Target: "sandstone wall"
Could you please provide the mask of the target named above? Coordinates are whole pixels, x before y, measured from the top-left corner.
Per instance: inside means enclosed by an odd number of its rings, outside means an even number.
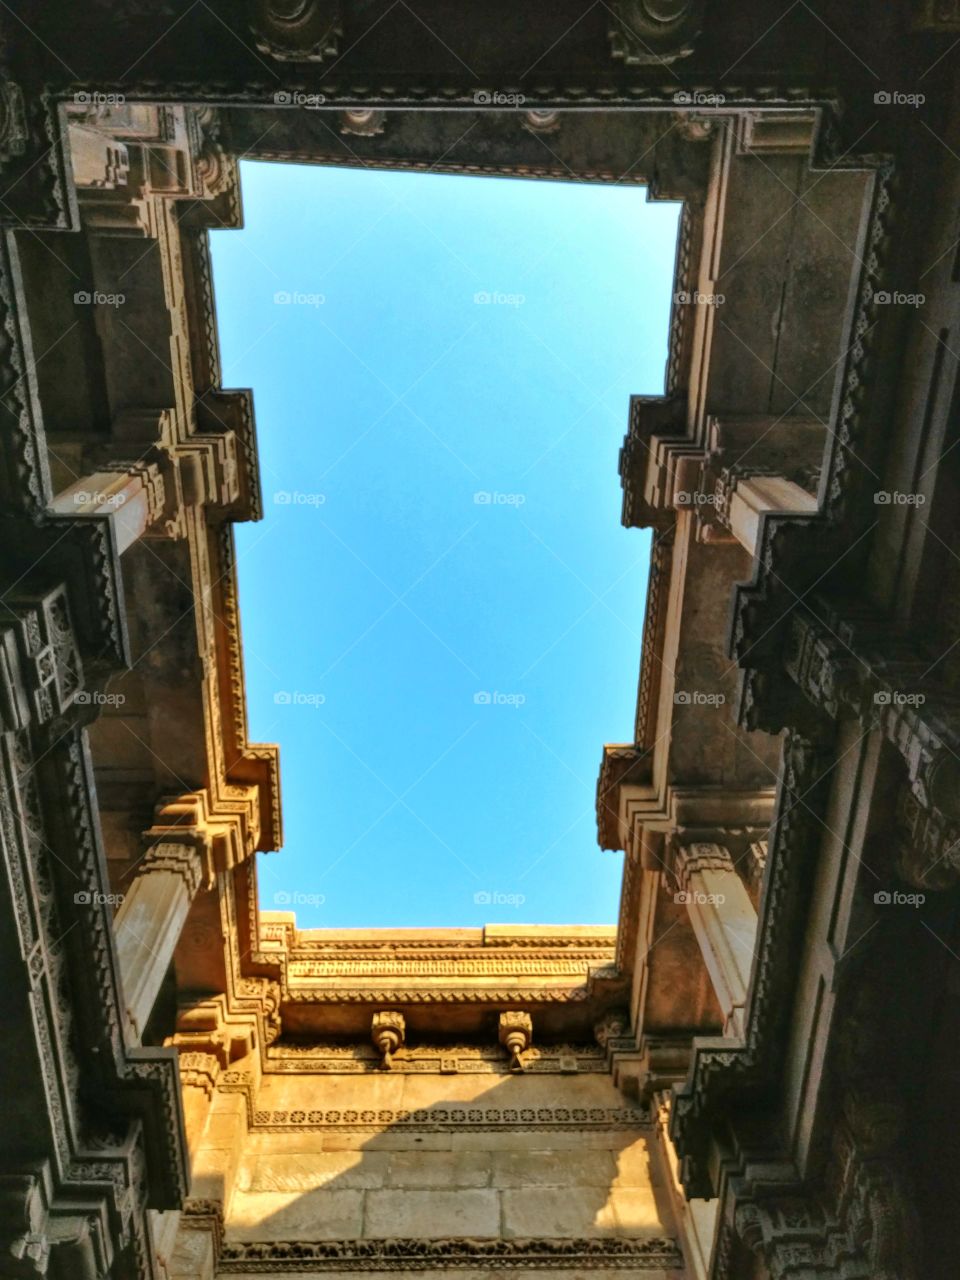
[[[226,1217],[227,1256],[238,1242],[378,1242],[435,1241],[504,1242],[508,1251],[578,1240],[599,1251],[589,1270],[603,1269],[617,1249],[630,1249],[629,1269],[647,1276],[682,1275],[659,1264],[664,1255],[653,1243],[676,1235],[650,1121],[627,1103],[605,1075],[477,1075],[403,1074],[398,1072],[349,1075],[270,1075],[264,1076]],[[649,1267],[641,1255],[644,1240],[652,1245]],[[461,1262],[456,1273],[466,1280],[472,1271]],[[474,1275],[499,1274],[499,1269],[477,1268]],[[260,1250],[261,1267],[270,1251]]]

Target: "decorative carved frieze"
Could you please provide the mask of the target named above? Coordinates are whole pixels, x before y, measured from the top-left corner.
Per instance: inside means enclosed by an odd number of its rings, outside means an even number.
[[[773,1280],[791,1280],[795,1276],[873,1280],[920,1280],[923,1252],[912,1189],[904,1175],[904,1160],[897,1158],[909,1124],[905,1101],[896,1096],[886,1071],[879,1005],[885,998],[869,974],[861,973],[858,985],[850,995],[841,1028],[834,1042],[832,1067],[840,1091],[822,1177],[816,1186],[804,1185],[786,1159],[773,1163],[767,1150],[748,1160],[732,1179],[726,1235],[734,1234],[761,1259]],[[719,1249],[713,1272],[714,1280],[736,1280],[728,1245]]]
[[[240,1094],[245,1100],[249,1127],[266,1132],[282,1132],[292,1129],[314,1130],[339,1129],[360,1133],[396,1129],[403,1132],[450,1132],[466,1127],[482,1131],[498,1132],[518,1129],[527,1130],[562,1131],[641,1130],[649,1128],[651,1121],[648,1109],[627,1105],[620,1107],[584,1106],[500,1106],[443,1104],[418,1108],[386,1107],[348,1107],[301,1109],[268,1109],[259,1106],[256,1087],[251,1071],[232,1067],[221,1074],[217,1088],[222,1092]]]
[[[72,230],[78,225],[76,193],[73,183],[65,140],[59,117],[60,104],[55,93],[25,92],[20,83],[0,72],[0,170],[6,194],[0,207],[0,225],[10,228]]]
[[[427,1270],[468,1268],[472,1270],[555,1269],[628,1269],[638,1274],[682,1267],[682,1258],[675,1239],[664,1237],[630,1238],[610,1236],[579,1239],[574,1237],[499,1240],[445,1239],[372,1239],[331,1241],[225,1242],[219,1269],[221,1274],[268,1272],[273,1273]]]
[[[378,1070],[380,1059],[375,1049],[362,1044],[341,1045],[329,1043],[296,1044],[280,1041],[270,1048],[264,1067],[266,1073],[299,1074],[369,1074]],[[500,1075],[509,1074],[509,1065],[500,1049],[478,1044],[414,1045],[405,1044],[403,1055],[393,1058],[391,1069],[396,1074],[423,1074]],[[577,1044],[531,1046],[524,1053],[524,1069],[526,1074],[605,1074],[608,1069],[605,1053],[598,1048]]]

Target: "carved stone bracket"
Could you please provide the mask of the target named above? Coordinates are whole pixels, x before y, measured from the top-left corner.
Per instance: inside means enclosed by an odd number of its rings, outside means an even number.
[[[609,33],[612,55],[630,65],[663,65],[689,55],[693,50],[695,37],[699,34],[705,6],[702,0],[613,0]]]
[[[302,62],[321,62],[337,56],[341,31],[340,0],[251,0],[251,26],[258,50],[281,61]]]
[[[346,110],[341,112],[339,116],[339,127],[341,134],[351,136],[372,137],[382,135],[386,126],[387,113],[383,110],[366,109],[362,110]]]
[[[522,1055],[532,1042],[532,1020],[529,1014],[521,1011],[508,1011],[500,1014],[498,1028],[498,1039],[510,1055],[512,1071],[521,1072],[524,1068]]]
[[[373,1014],[371,1029],[371,1038],[381,1057],[381,1070],[390,1070],[392,1066],[392,1056],[405,1042],[405,1020],[402,1014],[396,1011],[379,1011]]]

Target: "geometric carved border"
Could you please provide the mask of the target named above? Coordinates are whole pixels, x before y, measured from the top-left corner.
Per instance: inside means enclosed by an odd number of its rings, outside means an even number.
[[[441,1132],[468,1127],[475,1130],[568,1129],[649,1128],[651,1122],[646,1112],[629,1108],[522,1107],[508,1108],[465,1107],[461,1108],[400,1109],[254,1110],[251,1126],[259,1131],[273,1131],[294,1128],[300,1130],[330,1128],[367,1130],[393,1128],[431,1132]]]

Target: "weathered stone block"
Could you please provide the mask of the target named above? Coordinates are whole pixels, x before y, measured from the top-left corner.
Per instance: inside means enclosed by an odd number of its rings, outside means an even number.
[[[413,1189],[422,1188],[484,1187],[490,1184],[490,1160],[487,1152],[451,1151],[416,1151],[396,1152],[389,1157],[388,1185]]]
[[[321,1189],[308,1192],[238,1192],[234,1197],[226,1225],[227,1238],[252,1241],[269,1240],[301,1240],[305,1241],[359,1237],[362,1229],[363,1191],[350,1189],[338,1190]]]
[[[496,1237],[500,1231],[500,1206],[497,1192],[489,1189],[467,1189],[455,1191],[389,1189],[367,1192],[364,1232],[367,1237],[472,1237]]]
[[[510,1189],[502,1191],[503,1234],[506,1238],[521,1237],[584,1237],[615,1234],[618,1226],[613,1209],[603,1188],[564,1187],[549,1188]]]
[[[326,1187],[337,1190],[375,1188],[384,1185],[389,1157],[384,1153],[343,1152],[293,1153],[262,1156],[245,1162],[240,1171],[238,1187],[247,1192],[281,1192],[308,1191]]]
[[[492,1186],[507,1188],[534,1186],[557,1187],[594,1186],[606,1189],[610,1187],[616,1172],[615,1159],[609,1151],[574,1151],[561,1152],[513,1151],[492,1153]]]

